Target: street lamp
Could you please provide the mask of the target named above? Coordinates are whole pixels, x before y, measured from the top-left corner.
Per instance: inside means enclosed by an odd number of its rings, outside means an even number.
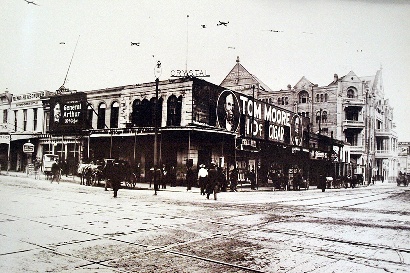
[[[157,179],[159,178],[159,174],[157,172],[158,166],[157,153],[157,145],[158,131],[157,112],[158,102],[158,98],[159,76],[160,78],[162,72],[161,63],[160,61],[157,61],[154,71],[156,86],[155,100],[154,109],[154,175],[154,189],[155,193],[153,194],[157,195],[158,186]]]

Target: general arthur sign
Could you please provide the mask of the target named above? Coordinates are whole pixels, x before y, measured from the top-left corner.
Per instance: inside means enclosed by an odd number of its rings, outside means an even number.
[[[50,132],[60,133],[69,132],[77,132],[81,130],[86,128],[86,124],[85,120],[86,116],[86,110],[87,106],[86,101],[86,94],[82,92],[72,94],[57,96],[50,98],[50,115],[49,126]]]

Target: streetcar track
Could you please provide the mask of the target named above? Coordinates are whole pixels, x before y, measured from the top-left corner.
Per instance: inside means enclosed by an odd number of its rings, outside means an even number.
[[[252,272],[264,272],[255,269],[244,267],[234,264],[199,256],[188,254],[170,249],[183,244],[191,244],[200,241],[216,238],[231,238],[235,235],[257,229],[258,231],[279,233],[290,236],[307,237],[313,239],[327,241],[335,243],[345,244],[376,249],[382,249],[390,251],[395,251],[399,257],[400,262],[391,261],[383,259],[376,259],[372,257],[355,256],[354,262],[358,262],[362,258],[361,264],[366,260],[378,261],[402,265],[409,265],[404,262],[402,252],[410,254],[410,249],[393,247],[383,245],[366,243],[340,239],[294,230],[273,229],[263,228],[266,224],[273,222],[269,221],[255,225],[245,225],[241,224],[241,230],[237,232],[215,233],[209,236],[195,240],[187,241],[176,244],[171,244],[155,247],[143,244],[138,244],[107,235],[100,235],[59,225],[52,225],[46,222],[0,213],[12,217],[32,221],[37,223],[95,236],[98,238],[81,241],[64,242],[53,246],[57,247],[89,241],[97,241],[101,239],[108,239],[122,242],[129,245],[137,245],[143,247],[152,248],[142,253],[130,255],[141,255],[150,252],[160,251],[175,255],[182,256],[235,268]],[[232,227],[237,224],[227,223],[219,220],[224,219],[250,215],[250,213],[246,213],[238,215],[220,217],[216,220],[208,219],[199,219],[192,217],[185,217],[177,215],[171,216],[169,211],[168,214],[156,214],[156,216],[161,215],[171,218],[194,220],[194,223],[205,223],[221,225]],[[59,255],[74,257],[90,263],[87,265],[81,265],[80,267],[97,264],[107,267],[115,268],[101,263],[107,263],[116,259],[110,259],[102,261],[92,261],[69,254],[56,252],[49,246],[43,246],[26,242]],[[91,206],[102,207],[106,209],[118,210],[117,206],[111,203],[111,206],[94,204],[87,201],[78,201],[52,197],[44,199],[58,201],[71,202],[77,204]],[[313,247],[308,250],[316,252],[316,254],[330,258],[335,254],[340,255],[349,261],[352,255],[340,252],[318,250]],[[348,201],[384,195],[392,192],[385,192],[374,194],[364,194],[358,197],[342,199],[336,202]],[[289,200],[273,202],[273,204],[280,203],[284,204],[297,201],[304,201],[306,200]],[[179,224],[167,225],[168,228],[177,229],[185,224],[180,222]],[[337,201],[328,201],[319,203],[306,205],[309,206],[314,206],[333,203]],[[77,214],[68,214],[65,216],[89,214],[87,213],[100,214],[99,212],[85,212]],[[379,199],[367,201],[351,205],[364,204],[384,199],[384,197]],[[128,234],[144,232],[143,230],[127,232]],[[120,272],[128,272],[117,268],[114,269]],[[339,208],[348,209],[353,209],[345,206]],[[170,199],[162,202],[172,202]],[[323,196],[316,198],[310,200],[322,198]],[[209,203],[204,205],[212,206]],[[252,205],[247,204],[242,207]],[[385,213],[391,213],[389,210]],[[41,218],[45,220],[50,218]],[[341,259],[339,257],[334,259]]]

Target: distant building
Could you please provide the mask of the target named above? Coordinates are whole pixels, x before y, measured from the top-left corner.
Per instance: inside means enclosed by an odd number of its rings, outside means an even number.
[[[331,137],[350,145],[350,167],[353,173],[363,174],[368,182],[372,178],[394,181],[398,173],[398,162],[397,155],[398,141],[393,120],[393,109],[385,97],[381,68],[374,76],[358,77],[352,70],[342,78],[335,74],[332,82],[325,86],[319,86],[302,77],[293,87],[289,84],[285,90],[273,91],[259,82],[256,77],[249,76],[249,72],[237,61],[237,65],[232,69],[231,74],[222,82],[221,86],[238,90],[245,89],[249,94],[250,86],[255,86],[254,90],[255,98],[265,101],[297,113],[301,116],[311,118],[310,131],[319,135]]]
[[[398,167],[399,171],[406,174],[410,174],[410,142],[399,142],[398,145]]]

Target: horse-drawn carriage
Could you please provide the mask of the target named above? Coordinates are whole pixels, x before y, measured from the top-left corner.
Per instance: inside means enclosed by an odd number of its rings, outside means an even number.
[[[401,172],[400,171],[396,180],[397,184],[397,186],[403,185],[404,186],[408,186],[409,182],[409,178],[408,175],[405,174]]]
[[[59,157],[58,155],[50,154],[45,154],[43,155],[42,166],[42,171],[48,179],[52,177],[53,173],[53,164],[57,164],[58,160],[59,162]]]
[[[80,177],[81,181],[81,185],[92,186],[99,186],[103,181],[105,185],[105,189],[110,186],[110,182],[108,178],[107,171],[107,166],[108,166],[114,163],[114,159],[104,159],[103,161],[99,161],[88,163],[82,163],[78,165],[77,173]],[[121,173],[114,174],[120,176],[120,180],[124,183],[126,187],[130,188],[134,188],[139,180],[139,173],[133,170],[128,162],[123,160],[115,160],[116,163],[120,164]]]

